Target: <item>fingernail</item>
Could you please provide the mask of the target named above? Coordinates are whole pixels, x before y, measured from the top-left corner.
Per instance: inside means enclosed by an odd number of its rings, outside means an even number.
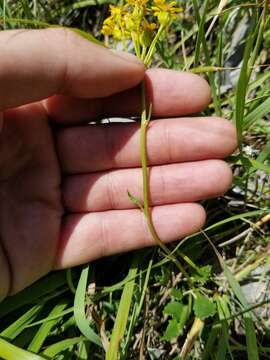
[[[130,53],[118,50],[112,49],[111,51],[116,55],[127,61],[133,62],[139,64],[143,64],[143,62],[136,56]]]

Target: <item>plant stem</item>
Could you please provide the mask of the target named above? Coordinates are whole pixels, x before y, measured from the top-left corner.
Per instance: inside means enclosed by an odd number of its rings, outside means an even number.
[[[143,206],[143,210],[147,223],[148,228],[153,239],[161,248],[170,259],[170,260],[174,262],[178,269],[189,278],[189,277],[185,270],[178,260],[172,255],[170,251],[165,245],[159,237],[153,224],[151,211],[149,205],[149,187],[148,172],[147,151],[146,146],[147,134],[147,130],[151,115],[151,105],[147,115],[146,105],[145,90],[145,84],[143,80],[141,87],[141,95],[142,109],[141,118],[140,141],[140,147],[141,161],[143,180],[143,199],[144,201]]]
[[[151,60],[152,57],[156,46],[157,42],[159,39],[162,33],[165,28],[163,25],[161,25],[158,30],[153,40],[145,57],[144,62],[147,68],[148,67],[149,67]]]

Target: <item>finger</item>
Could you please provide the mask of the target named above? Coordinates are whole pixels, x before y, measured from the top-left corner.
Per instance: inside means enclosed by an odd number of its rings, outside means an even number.
[[[0,290],[0,302],[8,295],[10,288],[11,277],[10,270],[10,264],[8,263],[6,255],[4,249],[1,244],[1,241],[0,244],[0,285],[1,283]]]
[[[197,75],[178,71],[159,69],[151,69],[146,72],[144,80],[146,89],[146,97],[152,105],[152,115],[162,117],[185,115],[202,111],[210,103],[210,88],[206,81]],[[86,122],[102,117],[115,116],[138,116],[141,111],[141,85],[134,88],[106,98],[92,100],[79,99],[63,96],[56,96],[51,98],[46,101],[46,107],[49,115],[58,122],[65,124],[70,124]]]
[[[141,82],[144,76],[144,65],[133,57],[127,61],[127,55],[121,56],[103,47],[90,42],[70,30],[57,28],[41,30],[20,30],[4,31],[0,33],[0,47],[2,51],[0,61],[0,109],[8,108],[43,99],[56,94],[63,94],[78,97],[86,98],[103,97],[132,87]]]
[[[175,164],[152,167],[149,172],[149,183],[151,203],[153,206],[176,203],[189,202],[193,202],[204,199],[218,196],[224,194],[230,185],[232,180],[232,173],[228,165],[224,162],[220,160],[206,160],[190,163]],[[66,209],[72,212],[101,211],[117,209],[126,209],[136,207],[129,198],[127,192],[128,191],[143,203],[143,187],[142,182],[141,169],[138,168],[134,169],[125,169],[102,172],[86,175],[77,175],[67,177],[64,182],[64,189],[63,198]]]
[[[0,132],[1,132],[3,125],[3,113],[0,112]]]
[[[56,262],[56,267],[60,268],[73,266],[93,260],[97,258],[142,247],[154,245],[153,241],[147,227],[143,213],[139,210],[134,209],[130,210],[115,210],[106,212],[92,213],[84,215],[69,215],[64,221],[60,245]],[[162,241],[167,242],[172,241],[192,233],[198,230],[203,226],[205,219],[205,213],[202,207],[197,204],[178,204],[176,205],[167,205],[153,208],[153,221],[157,231]]]
[[[57,145],[60,161],[63,167],[63,171],[70,174],[104,170],[113,168],[136,167],[140,166],[140,133],[138,124],[112,124],[110,125],[105,125],[77,127],[64,129],[60,131],[57,137]],[[227,121],[217,118],[183,118],[181,119],[158,120],[151,122],[147,134],[147,151],[149,163],[153,165],[187,161],[203,160],[213,158],[223,158],[229,155],[235,148],[237,143],[236,138],[236,131],[232,124]]]

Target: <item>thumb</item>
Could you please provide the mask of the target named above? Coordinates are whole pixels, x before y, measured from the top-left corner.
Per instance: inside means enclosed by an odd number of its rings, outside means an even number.
[[[61,94],[83,98],[105,97],[135,86],[143,79],[145,70],[143,64],[133,55],[117,53],[90,42],[71,31],[63,28],[55,28],[40,30],[12,30],[0,32],[0,48],[3,49],[0,59],[0,110],[40,100],[56,94]]]

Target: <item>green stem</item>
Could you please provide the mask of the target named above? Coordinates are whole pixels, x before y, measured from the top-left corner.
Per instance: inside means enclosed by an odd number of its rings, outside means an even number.
[[[140,132],[140,147],[141,161],[143,180],[143,199],[144,201],[143,206],[143,210],[147,223],[148,228],[153,239],[161,248],[170,259],[170,260],[174,262],[178,269],[189,278],[189,277],[185,270],[178,260],[172,255],[170,251],[165,245],[159,237],[153,224],[151,211],[149,204],[149,187],[148,172],[147,151],[146,146],[147,134],[147,130],[151,115],[151,106],[148,116],[146,109],[145,86],[145,82],[142,82],[142,87],[141,91],[142,97],[141,101],[142,101],[141,127]]]
[[[146,67],[149,67],[151,60],[152,57],[156,46],[156,44],[160,37],[162,33],[165,28],[163,25],[161,25],[158,30],[153,40],[145,57],[144,64],[145,62]]]
[[[143,45],[142,47],[142,51],[141,58],[144,63],[144,60],[146,56],[147,47]]]
[[[140,43],[139,45],[138,41],[136,37],[136,35],[133,31],[131,34],[131,35],[135,51],[137,57],[140,58],[141,58],[140,51]]]

